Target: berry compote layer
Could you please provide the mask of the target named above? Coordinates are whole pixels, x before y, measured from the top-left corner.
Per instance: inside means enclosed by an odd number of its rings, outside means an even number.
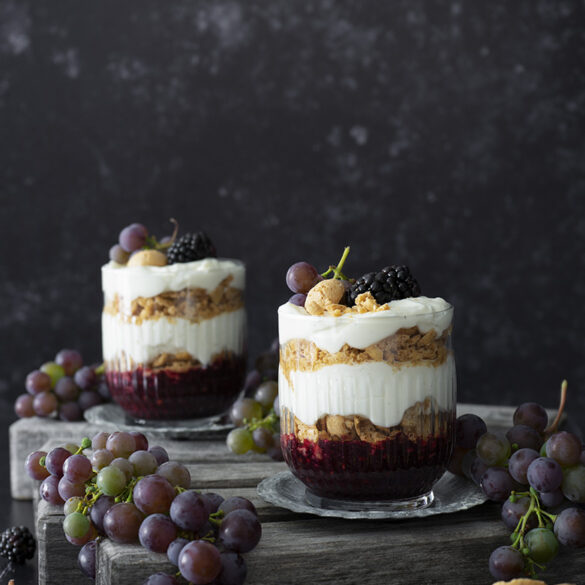
[[[402,432],[393,437],[373,443],[357,439],[348,441],[323,439],[314,442],[307,439],[300,440],[292,433],[281,436],[281,444],[285,460],[293,473],[316,495],[324,497],[357,500],[403,500],[416,497],[429,492],[434,484],[444,473],[453,448],[452,422],[449,431],[443,435],[411,440]]]
[[[192,367],[183,371],[170,368],[162,368],[152,369],[139,367],[131,371],[122,372],[108,369],[106,376],[112,397],[123,409],[127,414],[136,419],[163,420],[198,418],[214,415],[225,411],[237,396],[242,386],[246,369],[246,355],[226,356],[215,359],[207,366]]]

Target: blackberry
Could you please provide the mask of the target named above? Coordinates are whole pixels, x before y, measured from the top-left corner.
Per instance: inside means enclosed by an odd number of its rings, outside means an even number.
[[[4,557],[18,564],[24,564],[25,560],[30,559],[34,556],[36,548],[36,542],[34,537],[30,531],[24,526],[19,526],[10,528],[5,530],[0,537],[0,556]]]
[[[209,257],[216,257],[217,253],[215,248],[209,237],[203,232],[198,232],[194,234],[190,233],[185,234],[170,246],[167,252],[167,263],[169,264],[189,262]]]
[[[418,283],[411,273],[408,267],[403,265],[388,266],[377,272],[371,272],[364,275],[358,279],[351,287],[349,293],[349,300],[350,306],[355,304],[356,297],[360,294],[370,292],[374,297],[377,303],[381,305],[394,300],[412,297],[421,296],[420,287]]]

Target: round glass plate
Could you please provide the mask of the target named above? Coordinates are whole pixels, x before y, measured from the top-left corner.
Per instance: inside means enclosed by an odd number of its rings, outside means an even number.
[[[284,471],[263,480],[257,487],[257,492],[263,499],[272,504],[295,512],[313,514],[325,517],[333,517],[351,519],[401,519],[425,517],[439,514],[452,513],[468,509],[483,503],[488,499],[480,489],[467,479],[446,472],[433,488],[434,500],[431,505],[425,508],[396,511],[385,509],[382,501],[379,509],[375,509],[375,502],[369,510],[333,509],[330,503],[326,509],[310,504],[306,497],[306,486],[289,471]]]
[[[205,418],[198,419],[161,421],[162,420],[137,420],[127,416],[120,406],[114,403],[109,403],[96,406],[85,411],[84,416],[87,422],[112,429],[129,431],[134,430],[163,438],[176,439],[197,439],[216,438],[224,436],[234,427],[226,414]]]

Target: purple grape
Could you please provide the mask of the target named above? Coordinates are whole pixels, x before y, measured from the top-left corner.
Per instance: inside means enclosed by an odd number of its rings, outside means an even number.
[[[181,552],[178,559],[178,568],[184,578],[196,585],[204,585],[212,582],[218,575],[221,569],[221,563],[220,554],[217,548],[211,544],[205,541],[198,540],[191,542],[184,547]]]
[[[58,486],[59,484],[60,478],[54,475],[50,475],[50,476],[44,479],[40,485],[39,490],[39,494],[43,499],[51,504],[56,505],[64,505],[64,500],[59,494]]]
[[[130,433],[122,431],[116,431],[107,438],[106,447],[115,457],[121,457],[128,458],[136,449],[136,442],[134,437]]]
[[[15,402],[14,406],[14,410],[16,414],[19,418],[29,418],[35,416],[35,413],[33,405],[34,397],[29,394],[23,394],[18,396]]]
[[[563,478],[562,469],[560,465],[553,459],[545,457],[540,457],[531,462],[527,470],[527,479],[531,487],[540,492],[551,492],[557,490],[561,485]]]
[[[245,396],[250,396],[262,382],[262,376],[259,371],[254,369],[249,372],[246,377],[243,387],[242,391]]]
[[[261,537],[261,525],[256,514],[246,509],[238,509],[231,512],[223,518],[219,531],[219,538],[227,549],[240,553],[248,552],[256,547]]]
[[[119,244],[125,251],[130,253],[140,249],[145,245],[148,235],[148,231],[144,225],[138,223],[134,223],[122,229],[119,235]]]
[[[234,496],[224,500],[220,505],[218,510],[224,512],[224,518],[234,510],[244,509],[249,510],[257,516],[257,511],[253,503],[249,500],[243,497],[239,496]]]
[[[25,382],[25,386],[29,394],[34,395],[50,390],[52,385],[51,378],[48,374],[42,371],[38,370],[34,370],[27,375]]]
[[[522,576],[524,573],[524,557],[518,550],[508,546],[500,546],[491,553],[489,560],[489,569],[492,576],[497,579],[503,579],[507,580]]]
[[[66,460],[73,454],[63,447],[57,447],[48,452],[45,461],[45,465],[50,474],[60,478],[63,474],[63,466]]]
[[[75,497],[83,497],[85,494],[85,486],[82,482],[81,484],[72,482],[63,476],[59,481],[58,488],[59,494],[64,501],[70,498]]]
[[[137,450],[129,456],[128,461],[131,471],[133,468],[133,474],[137,477],[153,474],[157,471],[158,464],[154,455],[148,451],[142,450]]]
[[[111,395],[109,387],[106,380],[100,379],[97,385],[97,392],[100,396],[104,402],[109,402],[111,399]]]
[[[524,425],[515,425],[507,431],[506,436],[511,445],[516,445],[516,448],[529,448],[538,452],[543,443],[543,439],[540,433],[530,426]]]
[[[166,553],[169,546],[177,537],[177,528],[171,519],[167,516],[163,514],[151,514],[145,518],[140,527],[139,532],[139,539],[142,546],[148,550],[159,553]]]
[[[297,306],[304,307],[307,298],[307,294],[296,293],[291,296],[288,301],[290,303]]]
[[[97,540],[92,540],[83,545],[78,554],[78,564],[82,572],[88,577],[95,580],[96,558]]]
[[[77,422],[83,420],[83,412],[80,406],[77,402],[73,401],[64,402],[59,405],[59,419],[63,421],[70,422]]]
[[[556,460],[562,467],[575,465],[580,462],[582,447],[581,439],[577,435],[565,431],[561,431],[550,436],[546,444],[546,452],[547,456]]]
[[[501,516],[503,522],[509,530],[514,531],[516,528],[520,520],[528,511],[531,501],[530,497],[523,496],[512,501],[508,498],[502,505]],[[538,524],[536,514],[532,514],[527,520],[527,525],[528,529],[535,528]]]
[[[174,486],[179,486],[185,489],[189,488],[191,484],[191,476],[188,468],[184,465],[175,461],[168,461],[159,466],[155,473],[162,476],[163,476]]]
[[[74,381],[81,390],[89,390],[95,387],[97,380],[97,376],[94,369],[90,366],[83,366],[75,372],[74,377]]]
[[[293,293],[307,294],[312,287],[323,278],[319,274],[314,266],[306,262],[302,261],[303,262],[298,262],[290,266],[286,275],[286,284]]]
[[[244,425],[244,419],[249,421],[253,419],[258,419],[262,418],[263,413],[261,404],[252,398],[240,398],[233,403],[230,409],[230,417],[233,423],[237,427]]]
[[[48,417],[58,410],[58,400],[54,393],[47,391],[35,395],[33,399],[33,409],[36,414],[41,417]]]
[[[502,467],[488,467],[484,473],[481,480],[480,486],[488,498],[493,501],[502,502],[506,500],[510,495],[512,491],[516,488],[516,484],[506,469]]]
[[[98,449],[93,452],[90,459],[94,470],[98,471],[108,466],[113,461],[114,457],[110,451],[104,448],[105,449]]]
[[[71,376],[65,376],[60,379],[56,383],[54,391],[57,396],[61,401],[66,402],[73,401],[77,399],[79,395],[80,391],[79,387],[78,387]]]
[[[145,477],[139,480],[134,487],[133,494],[134,502],[137,508],[146,515],[158,513],[167,514],[171,508],[171,504],[175,498],[175,491],[173,487],[164,477],[153,474]]]
[[[209,515],[210,514],[215,513],[218,509],[221,504],[225,500],[222,496],[216,493],[212,492],[208,492],[201,495],[205,503]]]
[[[129,252],[123,249],[121,245],[115,244],[110,248],[109,253],[109,259],[119,264],[126,264],[130,256]]]
[[[115,503],[115,498],[110,496],[101,495],[92,506],[90,510],[90,518],[93,524],[99,533],[103,535],[104,531],[103,520],[106,513]]]
[[[542,505],[548,508],[555,508],[563,503],[565,499],[565,497],[561,489],[556,490],[551,492],[542,492],[538,493],[540,501]]]
[[[533,449],[527,448],[522,448],[513,453],[508,462],[508,470],[511,476],[518,482],[524,485],[528,484],[527,476],[526,476],[528,467],[532,462],[539,457],[539,453]]]
[[[273,433],[268,429],[264,427],[257,427],[252,433],[252,437],[255,445],[258,449],[262,451],[266,451],[273,446]]]
[[[221,570],[215,582],[218,585],[243,585],[246,579],[247,573],[247,566],[245,560],[240,554],[230,551],[225,551],[220,553],[221,565]]]
[[[149,445],[147,437],[143,433],[136,431],[130,431],[130,435],[134,438],[137,452],[138,450],[149,451]]]
[[[173,565],[178,566],[178,558],[183,547],[190,542],[190,541],[185,538],[179,537],[172,541],[169,545],[167,549],[167,556],[169,560]]]
[[[562,491],[565,497],[571,502],[585,504],[585,466],[581,464],[564,468],[564,476],[562,482]]]
[[[107,440],[110,434],[102,431],[95,434],[92,439],[92,443],[91,447],[94,451],[100,449],[106,449]]]
[[[113,459],[110,465],[116,467],[121,470],[124,474],[127,482],[131,480],[134,475],[138,476],[140,474],[135,474],[135,468],[128,458],[126,459],[122,457],[118,457]]]
[[[272,407],[274,400],[278,395],[278,383],[272,380],[267,380],[259,385],[256,390],[253,398],[262,405],[263,408],[267,411]]]
[[[209,514],[206,503],[202,495],[192,490],[189,490],[177,495],[172,502],[170,509],[170,516],[172,520],[180,529],[197,533],[208,520]]]
[[[169,461],[169,457],[167,451],[161,446],[153,446],[148,449],[149,453],[150,452],[154,455],[157,460],[158,464],[161,465],[164,463]]]
[[[585,548],[585,510],[573,507],[563,510],[557,517],[554,526],[554,533],[560,543],[564,546],[579,548]]]
[[[103,399],[97,391],[93,390],[85,390],[80,393],[78,400],[78,403],[81,409],[85,411],[95,406],[97,406],[103,403]]]
[[[474,449],[479,438],[480,437],[487,432],[487,427],[485,422],[479,416],[469,413],[456,418],[456,445],[464,449]]]
[[[41,465],[40,460],[48,454],[44,451],[39,450],[31,453],[27,456],[25,463],[25,467],[28,474],[32,479],[38,480],[42,480],[48,477],[50,473],[45,466]]]
[[[79,351],[72,349],[62,349],[57,354],[55,358],[55,362],[62,367],[65,373],[65,376],[73,376],[76,371],[83,366],[83,359]]]
[[[139,529],[144,517],[143,515],[133,503],[121,502],[113,505],[105,514],[103,520],[104,531],[108,537],[115,542],[123,544],[128,544],[137,542]]]
[[[513,416],[513,421],[514,425],[526,425],[531,427],[540,433],[544,431],[548,423],[548,416],[545,409],[540,404],[533,402],[527,402],[518,406]]]

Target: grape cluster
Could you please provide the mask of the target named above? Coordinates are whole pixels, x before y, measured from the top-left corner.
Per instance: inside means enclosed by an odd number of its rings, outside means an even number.
[[[255,369],[249,372],[245,381],[242,396],[234,402],[230,409],[230,418],[235,427],[228,435],[226,441],[228,447],[233,453],[244,454],[250,451],[267,454],[276,461],[282,461],[283,457],[280,444],[280,423],[278,397],[278,379],[279,347],[277,338],[268,350],[260,354],[256,360]]]
[[[35,416],[56,418],[70,422],[83,420],[83,412],[92,407],[110,400],[110,393],[103,374],[103,368],[99,365],[84,366],[82,356],[77,350],[69,349],[63,349],[57,353],[54,361],[47,362],[27,375],[25,382],[26,393],[18,396],[14,405],[15,412],[20,419]]]
[[[483,420],[475,415],[467,414],[457,418],[455,451],[449,469],[456,474],[465,475],[479,486],[490,500],[502,503],[501,517],[506,527],[512,531],[510,545],[498,547],[489,558],[489,570],[494,578],[509,579],[525,575],[533,576],[556,556],[560,546],[585,548],[585,510],[581,507],[585,502],[585,447],[578,436],[572,433],[558,430],[558,425],[566,397],[566,382],[563,382],[560,409],[555,421],[549,426],[546,410],[539,404],[532,402],[523,403],[514,412],[513,425],[505,434],[489,432]]]
[[[40,496],[53,505],[62,505],[64,510],[63,530],[68,541],[80,547],[78,562],[83,574],[95,578],[97,539],[105,537],[122,544],[139,543],[149,551],[166,554],[186,581],[203,585],[241,585],[246,579],[246,563],[242,555],[256,547],[261,537],[261,525],[254,505],[247,499],[236,496],[225,499],[216,493],[201,493],[190,488],[191,478],[189,470],[179,462],[170,461],[167,451],[159,446],[149,446],[147,438],[140,432],[99,432],[92,439],[84,438],[80,444],[57,447],[48,452],[36,451],[28,456],[25,466],[31,478],[41,481]],[[146,579],[145,584],[158,585],[181,583],[176,576],[158,573]]]

